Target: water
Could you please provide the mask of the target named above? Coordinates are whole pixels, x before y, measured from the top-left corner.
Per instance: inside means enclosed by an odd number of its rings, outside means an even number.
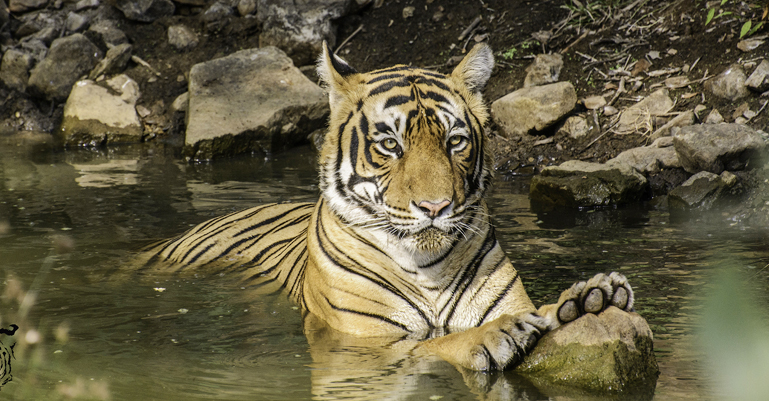
[[[470,380],[448,364],[435,361],[395,360],[381,370],[369,362],[388,357],[369,353],[355,344],[336,344],[333,351],[312,355],[302,331],[299,311],[281,296],[250,297],[217,277],[124,277],[119,268],[142,246],[154,240],[169,237],[211,217],[261,203],[317,200],[315,156],[308,148],[265,158],[243,158],[206,165],[189,165],[164,146],[57,152],[9,141],[0,146],[0,276],[4,288],[0,306],[0,322],[4,328],[12,322],[22,327],[14,337],[0,336],[5,345],[16,341],[13,380],[1,389],[0,398],[42,400],[69,397],[122,400],[147,399],[297,400],[305,399],[413,399],[546,399],[555,395],[512,374],[483,376]],[[646,207],[565,214],[534,215],[529,208],[526,178],[498,181],[489,201],[502,244],[522,276],[535,305],[554,301],[561,290],[596,273],[617,270],[627,275],[635,289],[637,310],[647,319],[655,334],[655,351],[661,370],[654,399],[719,399],[712,375],[701,362],[707,358],[696,331],[713,271],[727,259],[732,269],[751,275],[745,292],[766,292],[769,282],[769,230],[751,229],[718,216],[700,221],[672,221],[667,213]],[[758,297],[758,309],[767,310],[767,300]]]

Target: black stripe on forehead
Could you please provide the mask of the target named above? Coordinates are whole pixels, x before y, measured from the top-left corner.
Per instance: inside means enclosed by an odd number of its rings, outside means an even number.
[[[378,86],[369,92],[368,96],[371,97],[388,91],[394,88],[399,87],[406,87],[412,84],[401,77],[401,79],[396,80],[388,81]]]

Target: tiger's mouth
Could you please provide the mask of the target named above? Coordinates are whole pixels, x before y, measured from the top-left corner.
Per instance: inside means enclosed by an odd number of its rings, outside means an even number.
[[[435,253],[445,249],[452,245],[454,239],[452,235],[442,230],[435,227],[429,227],[412,235],[411,238],[416,249],[423,252]]]

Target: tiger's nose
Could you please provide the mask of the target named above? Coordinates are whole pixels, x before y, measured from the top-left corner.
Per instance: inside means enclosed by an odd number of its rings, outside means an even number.
[[[444,200],[438,203],[435,203],[427,201],[421,201],[418,206],[429,218],[434,218],[440,215],[451,203],[449,200]]]

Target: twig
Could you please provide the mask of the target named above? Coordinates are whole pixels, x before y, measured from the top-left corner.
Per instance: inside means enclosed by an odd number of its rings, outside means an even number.
[[[599,61],[595,58],[591,56],[585,54],[578,51],[575,51],[576,54],[593,62],[597,62]]]
[[[346,38],[345,38],[339,46],[334,50],[333,55],[337,55],[338,51],[343,47],[355,36],[360,32],[363,30],[364,25],[362,23],[361,25]]]
[[[570,44],[559,52],[564,55],[569,49],[578,43],[586,37],[590,31],[586,30],[583,34]]]
[[[131,60],[147,68],[153,73],[157,76],[161,76],[161,73],[157,71],[148,63],[142,59],[135,55],[131,55]]]
[[[610,130],[619,122],[619,118],[616,118],[614,122],[608,127],[606,129],[602,134],[597,137],[587,145],[579,152],[582,153],[607,134],[612,131]]]
[[[613,105],[613,104],[617,99],[621,93],[625,92],[625,77],[622,77],[620,81],[618,88],[616,92],[612,98],[607,104],[609,106]]]
[[[482,20],[482,16],[478,15],[465,30],[464,29],[458,38],[459,41],[461,41],[475,29]]]

